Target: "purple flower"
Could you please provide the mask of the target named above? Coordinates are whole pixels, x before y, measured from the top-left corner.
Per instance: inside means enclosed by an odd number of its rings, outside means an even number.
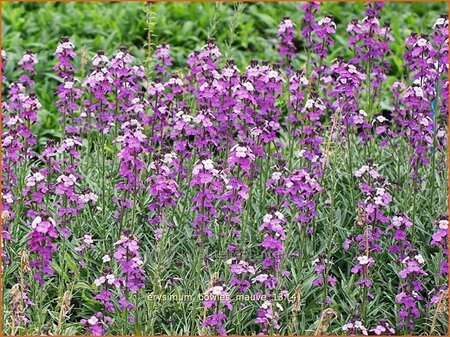
[[[56,252],[57,248],[55,241],[59,236],[56,226],[56,222],[50,217],[45,215],[35,217],[31,224],[31,232],[28,239],[29,251],[32,258],[30,261],[30,268],[35,269],[34,278],[41,284],[45,284],[44,276],[47,275],[52,276],[54,273],[52,266],[53,253]]]
[[[167,68],[172,66],[172,60],[170,54],[170,46],[167,44],[161,44],[156,47],[155,52],[155,57],[158,62],[155,66],[156,73],[162,75],[169,75],[169,70],[168,72]]]
[[[296,35],[295,29],[295,25],[292,20],[288,17],[284,17],[282,22],[280,24],[278,30],[278,36],[280,40],[279,43],[279,48],[278,52],[285,60],[280,63],[285,64],[286,68],[287,75],[290,75],[291,69],[291,60],[295,57],[297,50],[294,44],[293,40],[295,39]]]
[[[120,240],[114,243],[116,250],[113,255],[115,260],[121,267],[122,277],[118,278],[123,287],[131,292],[135,292],[144,287],[144,273],[142,268],[143,262],[139,250],[139,245],[136,237],[132,235],[129,230],[125,229],[122,234]]]
[[[228,317],[224,312],[234,310],[230,300],[230,294],[221,283],[218,279],[213,285],[204,292],[203,297],[206,299],[202,302],[205,308],[210,314],[203,319],[202,326],[208,328],[213,334],[217,334],[222,336],[226,335],[226,331],[225,324]]]
[[[86,332],[94,336],[100,336],[105,335],[109,325],[111,325],[113,322],[112,318],[106,316],[101,312],[97,312],[96,314],[92,316],[88,319],[83,319],[79,322],[84,325],[85,325]]]
[[[336,278],[331,275],[329,275],[332,262],[328,260],[326,254],[322,253],[316,258],[313,262],[314,269],[316,276],[312,283],[313,287],[322,287],[323,291],[323,303],[328,306],[332,304],[332,299],[329,294],[331,290],[337,282]]]

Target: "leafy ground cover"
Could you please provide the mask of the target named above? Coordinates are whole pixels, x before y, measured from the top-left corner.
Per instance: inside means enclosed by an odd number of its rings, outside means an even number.
[[[5,334],[124,335],[377,334],[447,334],[447,211],[448,23],[445,4],[373,4],[311,3],[301,5],[292,3],[220,4],[77,4],[3,4],[2,202],[3,324]]]

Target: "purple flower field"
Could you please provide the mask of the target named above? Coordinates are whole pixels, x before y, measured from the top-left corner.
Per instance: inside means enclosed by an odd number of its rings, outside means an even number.
[[[383,3],[367,3],[364,16],[341,21],[321,11],[321,4],[312,2],[299,5],[303,20],[295,22],[286,16],[280,23],[276,34],[278,61],[253,60],[243,69],[211,38],[199,50],[191,51],[182,70],[174,68],[170,44],[148,45],[148,55],[140,58],[119,44],[113,56],[100,51],[91,59],[67,37],[62,36],[56,50],[47,50],[54,57],[53,68],[44,70],[57,84],[54,100],[62,133],[60,138],[43,141],[35,132],[43,106],[37,96],[38,56],[27,50],[15,66],[17,78],[7,77],[4,70],[10,61],[7,46],[2,52],[2,253],[3,335],[448,335],[448,207],[447,203],[448,38],[448,15],[436,17],[426,30],[413,33],[403,41],[394,40],[390,25],[383,19]],[[339,56],[334,53],[337,25],[345,25],[347,50]],[[401,48],[401,75],[394,79],[390,55]],[[76,68],[79,59],[86,72]],[[306,57],[306,63],[298,60],[299,53]]]

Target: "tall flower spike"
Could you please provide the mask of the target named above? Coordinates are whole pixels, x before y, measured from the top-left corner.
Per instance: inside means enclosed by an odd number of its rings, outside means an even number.
[[[194,203],[193,210],[197,213],[192,225],[194,228],[194,236],[202,245],[205,240],[213,236],[213,233],[210,227],[210,223],[217,213],[215,201],[223,190],[223,184],[219,176],[219,171],[211,159],[206,159],[194,166],[192,173],[192,179],[189,185],[192,187],[197,186],[198,191],[192,199]]]
[[[228,317],[225,311],[229,311],[234,310],[230,300],[230,295],[226,288],[225,284],[221,281],[217,279],[213,281],[210,287],[205,291],[204,296],[205,300],[203,302],[205,309],[209,313],[202,322],[202,326],[208,328],[213,334],[222,336],[226,335],[225,323]]]
[[[337,279],[333,276],[329,274],[330,268],[333,262],[328,261],[327,256],[322,253],[313,261],[314,269],[317,277],[313,280],[312,285],[315,287],[321,287],[324,291],[324,295],[323,302],[326,306],[330,306],[332,303],[332,299],[330,295],[330,290],[336,285]]]
[[[162,75],[166,75],[170,74],[168,68],[172,66],[172,61],[170,53],[170,47],[168,44],[164,43],[162,44],[157,46],[155,50],[155,58],[157,59],[157,63],[155,66],[155,70],[157,74]]]
[[[37,58],[31,51],[27,51],[22,57],[19,61],[18,64],[20,67],[25,73],[19,78],[19,82],[30,89],[34,87],[34,82],[31,78],[32,75],[35,75],[36,71],[35,70],[35,66],[38,62]]]
[[[54,252],[56,252],[57,248],[55,241],[59,236],[56,227],[56,222],[50,217],[44,215],[42,216],[38,216],[32,221],[31,226],[32,230],[28,238],[29,250],[32,258],[30,262],[31,269],[35,269],[34,277],[41,285],[45,283],[44,276],[49,275],[50,276],[54,274],[54,270],[52,267],[52,260]]]
[[[280,314],[283,310],[282,306],[278,301],[279,295],[286,296],[286,291],[282,290],[282,277],[290,274],[286,271],[282,270],[282,261],[285,249],[284,242],[286,239],[286,232],[283,226],[286,221],[283,214],[277,210],[274,214],[269,213],[264,216],[263,223],[258,229],[264,236],[263,240],[260,244],[263,250],[263,258],[261,264],[261,271],[252,279],[252,283],[260,283],[265,291],[264,295],[266,300],[260,305],[255,322],[261,325],[262,333],[266,333],[279,330],[281,326],[279,322],[280,318]],[[280,293],[275,292],[280,290]]]
[[[292,20],[288,17],[284,17],[282,21],[279,26],[277,35],[279,38],[279,48],[278,52],[283,59],[280,63],[285,65],[287,75],[289,76],[291,72],[291,63],[296,54],[297,50],[293,41],[295,38],[295,25]]]
[[[178,171],[179,171],[179,161],[175,153],[167,153],[161,159],[157,158],[149,165],[152,175],[146,180],[149,185],[149,191],[152,197],[152,199],[147,208],[151,211],[150,218],[150,224],[155,226],[154,233],[155,240],[159,240],[171,225],[167,220],[165,216],[170,208],[176,205],[177,199],[181,196],[181,192],[175,179]]]
[[[76,57],[74,50],[74,45],[70,41],[68,37],[61,37],[60,41],[55,52],[58,62],[53,68],[57,75],[63,79],[68,81],[72,81],[74,77],[75,71],[75,67],[71,64],[72,60]]]

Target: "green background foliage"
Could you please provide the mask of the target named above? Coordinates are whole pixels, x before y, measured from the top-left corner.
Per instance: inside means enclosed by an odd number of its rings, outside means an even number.
[[[41,126],[36,130],[42,143],[48,138],[58,138],[57,112],[53,103],[55,98],[54,92],[57,81],[51,69],[55,62],[53,53],[61,36],[69,36],[74,43],[79,55],[82,47],[86,49],[88,60],[99,50],[104,50],[109,57],[122,45],[126,45],[134,56],[143,59],[146,52],[147,28],[145,4],[140,2],[114,3],[97,2],[87,3],[60,3],[2,3],[2,47],[6,50],[9,61],[6,67],[6,75],[11,81],[17,77],[14,71],[17,61],[28,48],[38,56],[38,60],[36,81],[38,85],[36,89],[38,97],[43,106],[39,116]],[[187,56],[194,50],[201,48],[209,37],[214,37],[224,54],[235,59],[239,67],[244,68],[253,59],[275,61],[277,57],[277,40],[276,36],[278,25],[284,16],[289,16],[300,28],[303,13],[298,9],[301,3],[285,2],[272,3],[227,3],[157,3],[152,6],[153,44],[170,43],[175,68],[183,67]],[[429,31],[437,16],[448,11],[447,3],[387,3],[383,12],[383,18],[391,24],[394,38],[398,41],[403,41],[412,31],[423,32]],[[322,3],[322,14],[332,13],[338,26],[333,49],[330,58],[340,55],[347,47],[346,25],[353,18],[363,18],[364,3],[333,3]],[[398,78],[402,71],[402,53],[403,43],[392,43],[391,75]],[[298,63],[304,61],[304,53],[299,53]],[[82,75],[89,69],[82,69],[78,75]],[[79,67],[80,58],[76,59]],[[234,29],[234,34],[229,33]]]

